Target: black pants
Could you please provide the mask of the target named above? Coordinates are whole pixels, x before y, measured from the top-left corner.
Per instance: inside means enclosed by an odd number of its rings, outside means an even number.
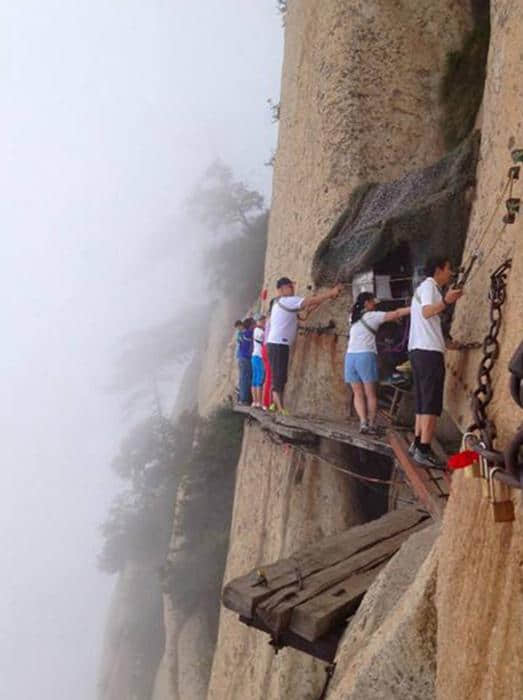
[[[289,346],[281,344],[267,343],[267,349],[269,361],[271,369],[271,375],[272,389],[279,394],[282,394],[285,388],[287,382],[289,357]]]
[[[416,414],[421,415],[431,415],[440,416],[443,408],[443,393],[445,374],[444,356],[442,352],[416,349],[409,352],[413,372]]]

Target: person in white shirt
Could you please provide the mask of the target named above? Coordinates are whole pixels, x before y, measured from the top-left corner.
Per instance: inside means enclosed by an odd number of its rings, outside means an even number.
[[[353,392],[355,409],[360,420],[360,433],[377,434],[376,420],[377,408],[377,396],[376,387],[378,375],[376,334],[379,327],[385,322],[398,320],[410,313],[410,307],[404,307],[388,312],[376,311],[377,301],[374,295],[370,292],[360,292],[351,310],[351,321],[348,346],[345,361],[345,382],[350,384]]]
[[[443,297],[441,288],[448,284],[452,275],[451,265],[448,258],[442,256],[430,259],[425,268],[427,278],[416,288],[411,307],[411,322],[408,347],[413,374],[416,410],[415,431],[415,440],[408,450],[415,461],[429,467],[439,467],[441,463],[432,451],[431,446],[438,418],[441,414],[443,405],[443,392],[445,376],[444,348],[459,349],[460,345],[451,341],[446,343],[443,335],[440,314],[450,305],[454,304],[463,294],[462,289],[449,289]]]
[[[267,348],[271,369],[273,404],[271,408],[285,413],[283,397],[288,373],[289,349],[295,341],[298,328],[298,311],[313,308],[330,299],[335,299],[343,289],[343,285],[339,284],[324,292],[305,297],[295,296],[294,282],[287,277],[282,277],[276,283],[278,295],[273,304],[270,319],[270,329],[267,341]]]
[[[265,378],[265,373],[262,352],[264,341],[264,336],[265,316],[257,313],[254,317],[256,324],[253,333],[253,349],[251,358],[252,368],[252,396],[253,398],[252,407],[257,408],[262,408],[262,395]]]

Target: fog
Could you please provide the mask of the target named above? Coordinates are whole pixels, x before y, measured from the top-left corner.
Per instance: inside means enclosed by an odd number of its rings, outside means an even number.
[[[0,46],[2,71],[0,184],[1,188],[2,269],[1,280],[3,390],[0,411],[3,461],[0,518],[2,565],[0,605],[0,698],[11,700],[93,700],[105,617],[114,580],[96,570],[96,555],[102,545],[98,528],[119,485],[109,467],[125,429],[119,397],[105,392],[122,335],[168,317],[187,302],[205,301],[206,289],[199,266],[200,242],[176,222],[189,188],[213,159],[220,157],[241,177],[269,197],[272,171],[263,165],[275,146],[276,134],[266,99],[278,99],[282,40],[281,19],[272,0],[205,0],[195,3],[178,0],[16,0],[0,0]],[[177,236],[177,256],[162,256],[162,242]],[[167,398],[173,401],[177,385],[172,381]]]

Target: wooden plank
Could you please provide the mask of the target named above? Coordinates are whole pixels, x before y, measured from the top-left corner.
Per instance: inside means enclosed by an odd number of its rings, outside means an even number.
[[[411,507],[388,513],[380,518],[329,537],[300,551],[293,556],[270,565],[263,565],[243,576],[235,579],[225,586],[222,593],[222,601],[224,606],[252,619],[255,606],[279,590],[326,568],[337,564],[400,532],[407,531],[429,517],[417,507]],[[262,572],[264,579],[257,573]]]
[[[365,435],[359,434],[359,426],[356,421],[344,423],[338,423],[291,416],[284,416],[280,414],[271,414],[251,407],[236,404],[232,409],[236,412],[248,415],[259,422],[263,429],[271,431],[286,437],[285,430],[295,430],[318,437],[322,437],[387,456],[394,457],[393,452],[387,440],[376,436]],[[301,441],[305,439],[301,433],[295,433]],[[290,432],[289,441],[296,440]]]
[[[398,433],[391,430],[388,434],[389,441],[399,464],[411,486],[416,496],[427,509],[434,519],[441,520],[444,510],[445,500],[439,497],[436,486],[431,480],[427,470],[413,461],[408,454],[408,447],[403,437]]]
[[[387,562],[386,561],[374,569],[360,574],[351,581],[350,589],[348,591],[343,582],[324,592],[293,611],[291,622],[289,630],[310,642],[318,640],[333,627],[355,613],[368,589]]]
[[[306,578],[300,587],[299,583],[280,589],[275,595],[265,599],[256,608],[256,615],[276,634],[287,627],[312,641],[322,634],[328,626],[319,630],[318,624],[309,625],[307,615],[308,608],[307,603],[329,590],[336,592],[343,587],[343,603],[345,607],[352,598],[358,601],[379,571],[399,549],[412,533],[426,526],[428,519],[389,538],[381,540],[373,546],[357,553],[353,556],[335,565],[324,569]],[[335,594],[330,603],[338,610],[340,602]],[[330,620],[332,616],[330,608],[323,611],[323,617]],[[300,627],[295,626],[298,618]]]

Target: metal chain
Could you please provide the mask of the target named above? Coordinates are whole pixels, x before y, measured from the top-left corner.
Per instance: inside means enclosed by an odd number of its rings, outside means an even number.
[[[493,398],[493,393],[491,372],[499,355],[499,346],[498,337],[501,326],[502,316],[501,308],[505,302],[506,294],[506,279],[513,260],[508,259],[497,268],[492,274],[489,294],[490,308],[490,328],[483,341],[483,356],[477,374],[478,386],[472,396],[472,406],[475,422],[468,428],[468,432],[479,430],[484,444],[487,449],[493,449],[493,444],[497,435],[495,422],[487,417],[487,408]]]

